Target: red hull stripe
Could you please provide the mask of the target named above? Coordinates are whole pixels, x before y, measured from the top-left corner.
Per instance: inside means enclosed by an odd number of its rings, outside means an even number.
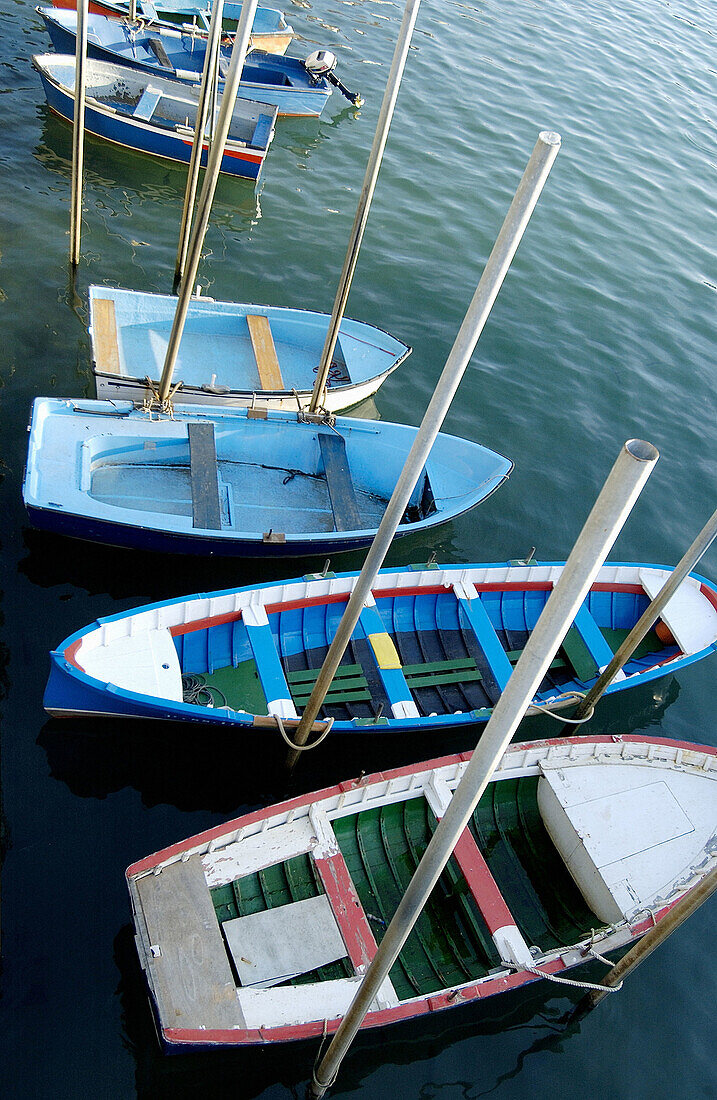
[[[257,154],[241,150],[233,150],[225,147],[223,157],[234,158],[243,161],[260,164],[264,158],[264,153]],[[182,139],[182,143],[191,148],[194,142]],[[202,152],[208,151],[208,143],[204,142],[202,145]]]
[[[349,593],[342,592],[324,596],[310,597],[265,605],[265,611],[269,614],[321,605],[335,604],[348,601]],[[376,589],[372,592],[376,599],[403,597],[408,596],[445,594],[451,590],[442,585],[424,587],[420,586],[386,589]],[[533,582],[529,583],[517,582],[496,582],[476,585],[477,592],[524,591],[549,591],[553,588],[552,582]],[[170,632],[173,637],[196,630],[204,629],[240,618],[242,612],[233,612],[225,615],[197,620],[170,628]],[[592,591],[609,591],[633,593],[644,593],[642,586],[638,584],[597,583],[592,586]],[[717,608],[717,597],[712,601]]]

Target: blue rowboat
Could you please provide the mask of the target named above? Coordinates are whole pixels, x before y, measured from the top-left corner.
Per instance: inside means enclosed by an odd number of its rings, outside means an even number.
[[[87,18],[89,57],[170,79],[184,85],[200,84],[206,49],[206,37],[188,32],[158,27],[139,27],[102,16],[92,15]],[[331,93],[331,84],[324,77],[312,78],[301,59],[253,51],[246,59],[239,88],[240,96],[278,106],[280,116],[320,116]],[[55,49],[62,54],[75,54],[77,12],[38,7]],[[221,46],[220,74],[225,77],[231,55],[231,47]]]
[[[89,133],[129,149],[187,164],[191,155],[199,94],[196,88],[94,59],[87,59],[85,128]],[[254,180],[258,179],[274,131],[277,108],[266,104],[237,98],[220,169],[227,174]],[[33,65],[40,75],[49,108],[73,125],[74,117],[75,57],[52,54],[33,56]],[[201,164],[206,167],[208,144],[204,141]]]
[[[297,410],[297,400],[304,404],[310,398],[328,327],[328,315],[300,309],[220,302],[204,297],[191,299],[173,376],[182,382],[181,401],[227,405],[248,405]],[[140,401],[153,395],[147,381],[160,379],[177,304],[176,297],[92,285],[89,289],[91,341],[98,398]],[[343,318],[330,372],[325,407],[333,412],[353,406],[373,395],[384,380],[410,353],[410,347],[374,326]]]
[[[24,492],[30,519],[37,527],[115,545],[184,553],[267,556],[325,553],[366,547],[372,541],[418,429],[409,426],[338,417],[333,428],[284,411],[190,405],[174,407],[174,416],[157,419],[129,403],[39,398],[34,402]],[[510,461],[479,444],[439,433],[397,534],[423,533],[477,505],[498,488],[513,467]]]
[[[70,636],[53,652],[44,705],[52,715],[106,715],[178,720],[274,729],[278,715],[291,729],[308,699],[357,577],[353,574],[318,575],[165,601],[103,618]],[[487,721],[563,568],[562,562],[383,569],[378,576],[370,606],[365,606],[319,717],[334,720],[332,733],[448,731]],[[533,708],[565,709],[591,686],[669,575],[666,567],[642,564],[604,564],[535,697]],[[662,617],[606,691],[620,692],[675,672],[717,649],[717,590],[695,574],[685,581],[664,608]]]
[[[148,0],[138,0],[136,7],[139,19],[151,22],[153,26],[174,27],[187,24],[206,34],[208,30],[211,16],[211,4],[206,0],[159,0],[156,4]],[[294,36],[293,28],[287,24],[282,12],[277,9],[259,6],[256,10],[251,32],[250,46],[270,53],[283,54]],[[126,19],[129,14],[129,5],[126,0],[90,0],[88,12],[116,19]],[[222,28],[228,32],[234,32],[241,13],[241,4],[226,2],[223,7]],[[57,0],[56,8],[76,10],[76,0]]]

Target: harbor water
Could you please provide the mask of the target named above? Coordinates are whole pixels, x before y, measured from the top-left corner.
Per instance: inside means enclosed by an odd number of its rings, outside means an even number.
[[[501,561],[513,558],[564,559],[625,439],[639,437],[654,443],[662,455],[614,550],[613,559],[675,564],[717,506],[715,183],[717,160],[716,16],[708,0],[587,1],[423,0],[349,303],[348,314],[387,329],[415,350],[359,415],[419,423],[540,129],[559,131],[563,147],[447,418],[446,430],[492,447],[515,461],[513,476],[486,503],[431,536],[396,543],[388,563]],[[86,307],[90,282],[170,293],[184,185],[183,169],[89,139],[86,148],[82,259],[74,291],[68,276],[71,130],[47,110],[31,57],[50,48],[30,0],[0,0],[1,183],[0,226],[0,679],[2,819],[0,1091],[5,1098],[303,1098],[316,1045],[167,1058],[159,1053],[133,943],[124,868],[150,852],[272,800],[442,751],[428,739],[332,743],[304,756],[289,783],[279,740],[245,742],[240,734],[129,722],[49,720],[41,708],[50,649],[70,633],[99,617],[152,600],[304,573],[325,563],[176,558],[89,545],[30,530],[20,498],[32,398],[93,395]],[[712,899],[614,994],[576,1027],[566,1020],[578,996],[540,982],[526,992],[362,1037],[344,1062],[333,1096],[432,1100],[716,1097],[714,1038],[716,902]],[[393,0],[292,0],[285,13],[299,35],[289,52],[301,57],[322,46],[338,54],[338,76],[366,99],[359,110],[334,93],[322,120],[280,120],[260,187],[221,178],[199,277],[204,293],[220,299],[331,310],[402,12]],[[640,693],[602,702],[589,729],[617,734],[632,730],[716,745],[717,656]],[[699,570],[717,580],[717,549],[711,548]],[[561,726],[546,721],[523,736],[558,734]],[[359,568],[360,554],[331,562],[334,569]]]

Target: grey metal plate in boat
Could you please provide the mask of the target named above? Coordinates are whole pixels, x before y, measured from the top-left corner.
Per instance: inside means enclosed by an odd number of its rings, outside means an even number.
[[[324,965],[346,956],[347,950],[326,895],[317,896],[224,922],[223,929],[242,985],[273,984]]]

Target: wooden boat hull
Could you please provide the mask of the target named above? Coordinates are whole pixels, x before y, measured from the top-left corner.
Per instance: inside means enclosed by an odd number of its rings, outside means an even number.
[[[173,417],[153,417],[127,403],[39,399],[34,403],[23,497],[32,523],[41,528],[114,545],[181,553],[267,556],[324,553],[364,547],[371,542],[416,434],[415,427],[351,418],[337,418],[334,427],[308,422],[295,414],[271,410],[177,405]],[[397,535],[425,532],[485,500],[510,473],[512,463],[481,445],[440,433],[437,438]]]
[[[289,731],[297,725],[357,574],[331,574],[169,600],[102,619],[70,636],[53,652],[44,704],[50,715],[130,716],[264,729],[275,737],[277,715]],[[487,565],[382,570],[373,591],[375,604],[365,608],[319,717],[335,721],[331,736],[462,730],[486,722],[562,568],[562,562],[527,566]],[[557,711],[575,705],[575,693],[587,691],[668,575],[665,567],[605,564],[534,701],[533,714],[541,707]],[[693,575],[665,607],[663,623],[676,634],[669,645],[652,632],[606,691],[610,694],[642,685],[683,668],[717,649],[717,590],[702,578]]]
[[[281,12],[276,9],[258,7],[252,28],[250,46],[265,52],[283,55],[294,37],[293,28],[287,24]],[[184,4],[174,6],[152,5],[160,18],[152,19],[152,25],[161,27],[194,26],[198,33],[207,33],[211,6]],[[88,13],[116,19],[127,19],[129,7],[127,3],[114,3],[109,0],[90,0]],[[238,17],[234,9],[240,9],[240,4],[225,4],[222,25],[224,30],[232,34],[236,29]],[[54,7],[76,11],[76,0],[57,0]],[[147,18],[141,4],[137,4],[140,17]]]
[[[220,302],[198,297],[191,300],[175,367],[175,379],[182,379],[181,400],[201,404],[262,407],[294,411],[309,402],[328,326],[328,315],[305,310]],[[126,399],[139,403],[152,395],[146,379],[154,379],[155,390],[163,368],[169,335],[177,305],[176,297],[99,286],[89,288],[90,330],[97,395],[101,400]],[[328,384],[325,405],[331,413],[350,408],[373,395],[386,378],[410,353],[410,348],[379,328],[345,318],[342,322]]]
[[[201,36],[155,27],[133,31],[127,25],[99,16],[88,16],[88,57],[173,81],[181,86],[200,84],[207,41]],[[281,117],[320,117],[331,93],[331,85],[324,79],[313,82],[300,59],[253,51],[245,62],[239,87],[239,96],[276,106]],[[76,14],[71,11],[49,8],[38,8],[55,50],[61,54],[74,56],[76,45]],[[223,45],[220,63],[223,70],[228,66],[232,50]]]
[[[132,84],[132,79],[125,79],[121,67],[92,61],[88,65],[88,96],[85,113],[85,129],[91,134],[137,153],[142,153],[185,164],[189,163],[193,141],[193,128],[197,107],[197,93],[189,88],[178,94],[177,84],[155,78],[140,77],[132,91],[132,98],[139,100],[134,110],[141,110],[141,99],[156,96],[155,89],[162,92],[150,120],[123,113],[121,105],[104,102],[92,95],[93,90],[106,89],[105,98],[110,100],[115,84]],[[237,99],[230,134],[219,170],[225,174],[256,181],[259,177],[274,131],[276,109],[264,104]],[[33,64],[40,76],[49,108],[72,125],[74,121],[74,57],[50,54],[33,57]],[[204,141],[201,165],[206,168],[208,143]]]
[[[292,1041],[334,1033],[470,758],[467,753],[360,778],[239,817],[130,865],[126,872],[140,960],[145,973],[160,1041],[166,1051],[205,1050]],[[543,978],[548,979],[625,948],[661,920],[717,863],[714,841],[717,812],[717,749],[640,735],[556,739],[515,745],[505,754],[416,925],[361,1026],[379,1027],[492,997]]]

